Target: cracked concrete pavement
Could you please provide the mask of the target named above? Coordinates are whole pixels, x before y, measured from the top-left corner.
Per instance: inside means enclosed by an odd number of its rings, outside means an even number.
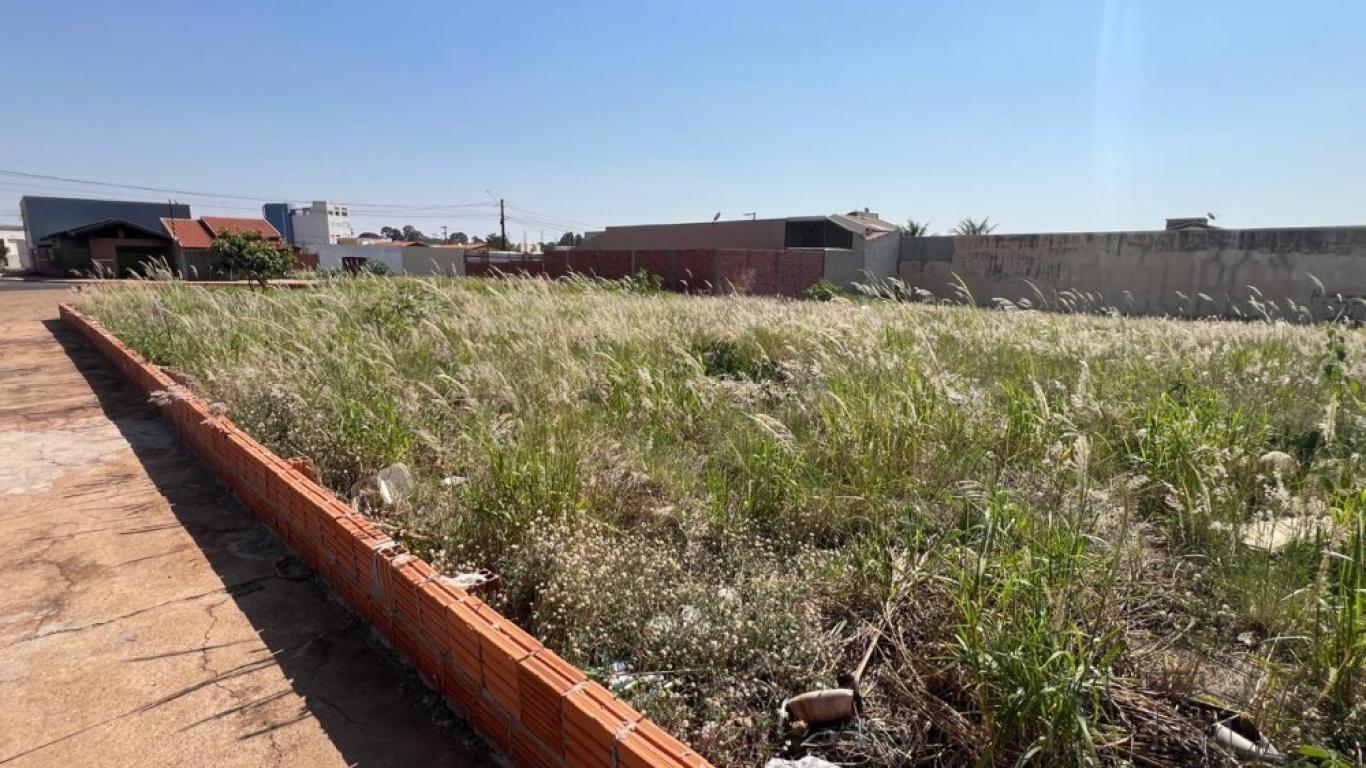
[[[0,766],[405,766],[489,766],[487,751],[419,682],[370,640],[367,629],[331,601],[260,524],[174,439],[147,404],[75,336],[56,323],[56,304],[70,295],[60,289],[0,290],[0,518],[7,532],[0,568]]]

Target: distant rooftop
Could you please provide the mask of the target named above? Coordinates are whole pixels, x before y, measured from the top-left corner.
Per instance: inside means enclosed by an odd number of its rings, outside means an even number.
[[[1199,229],[1218,228],[1210,223],[1210,218],[1206,216],[1200,216],[1198,217],[1187,217],[1167,218],[1165,221],[1165,230]]]

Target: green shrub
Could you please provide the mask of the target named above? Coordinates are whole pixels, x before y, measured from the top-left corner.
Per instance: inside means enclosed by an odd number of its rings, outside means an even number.
[[[294,265],[294,256],[288,247],[277,241],[267,239],[255,232],[226,232],[215,237],[211,245],[211,250],[217,258],[217,269],[227,276],[242,276],[264,287],[269,280],[287,275]]]
[[[623,280],[623,286],[626,292],[641,295],[651,295],[663,293],[663,277],[643,269],[641,269]]]
[[[805,289],[801,294],[802,298],[815,301],[829,301],[839,296],[842,292],[838,285],[826,279],[822,278]]]

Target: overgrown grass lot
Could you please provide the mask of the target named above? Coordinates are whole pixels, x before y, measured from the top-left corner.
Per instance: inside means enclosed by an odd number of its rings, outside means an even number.
[[[324,482],[446,573],[485,567],[503,576],[499,608],[720,765],[757,765],[783,748],[774,713],[789,695],[837,684],[877,638],[864,684],[864,719],[854,727],[812,735],[809,748],[828,759],[872,765],[1221,765],[1233,760],[1210,736],[1213,720],[1241,711],[1294,760],[1361,759],[1366,639],[1363,585],[1366,344],[1359,330],[1269,322],[1186,321],[999,311],[875,300],[810,301],[659,294],[637,283],[354,278],[327,281],[316,290],[225,291],[178,285],[96,293],[81,305],[153,362],[181,369],[235,421],[282,456],[312,456]],[[369,489],[378,470],[397,461],[411,468],[417,487],[403,503],[384,506]]]

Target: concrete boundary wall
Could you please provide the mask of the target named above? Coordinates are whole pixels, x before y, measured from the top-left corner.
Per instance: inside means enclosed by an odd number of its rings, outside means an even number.
[[[152,365],[70,304],[61,304],[60,318],[97,348],[108,361],[145,394],[159,393],[160,413],[180,439],[354,610],[414,666],[481,734],[518,765],[527,768],[673,768],[710,766],[705,760],[476,597],[443,581],[439,574],[306,475],[298,464],[276,456],[159,368]]]
[[[907,285],[928,290],[941,298],[956,298],[960,280],[980,305],[998,298],[1037,301],[1036,287],[1052,303],[1060,292],[1072,291],[1101,297],[1099,303],[1129,314],[1258,316],[1258,305],[1274,301],[1283,316],[1291,302],[1321,318],[1345,312],[1361,318],[1366,289],[1366,227],[1325,227],[1315,228],[1247,229],[1198,228],[1186,230],[901,238],[898,275]]]

